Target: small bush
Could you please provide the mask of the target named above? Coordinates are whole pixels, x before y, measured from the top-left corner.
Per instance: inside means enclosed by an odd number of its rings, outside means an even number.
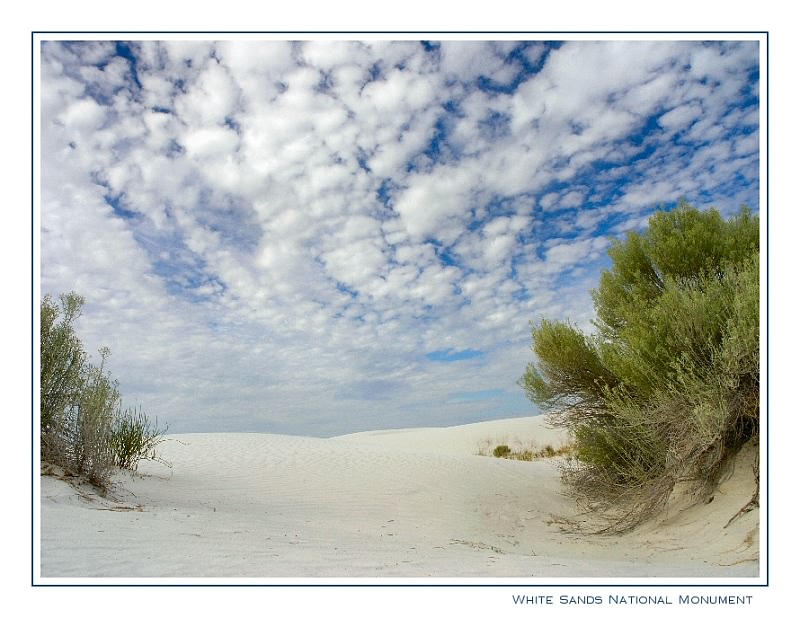
[[[497,458],[507,458],[511,453],[511,448],[507,445],[499,445],[494,448],[493,452],[493,456]]]

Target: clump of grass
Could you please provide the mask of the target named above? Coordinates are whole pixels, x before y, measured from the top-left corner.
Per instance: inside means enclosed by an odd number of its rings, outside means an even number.
[[[110,445],[116,465],[121,468],[135,471],[138,467],[139,462],[143,460],[162,461],[155,449],[163,440],[168,427],[158,428],[157,422],[151,423],[150,419],[139,409],[127,409],[117,415],[110,438]]]

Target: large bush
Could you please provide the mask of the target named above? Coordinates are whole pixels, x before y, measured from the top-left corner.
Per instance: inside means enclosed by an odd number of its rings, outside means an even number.
[[[141,411],[121,410],[118,385],[105,370],[105,361],[110,353],[106,347],[100,350],[101,362],[99,367],[92,365],[74,329],[74,323],[80,316],[84,298],[74,293],[60,295],[59,305],[48,295],[41,301],[40,380],[40,427],[42,460],[55,464],[99,486],[106,485],[115,466],[134,469],[140,459],[156,457],[154,449],[161,440],[165,430],[158,430]]]
[[[690,480],[699,498],[714,487],[728,458],[749,440],[759,435],[759,221],[746,209],[727,221],[715,210],[701,212],[682,202],[674,211],[656,213],[643,233],[629,233],[625,240],[614,242],[609,252],[613,265],[603,273],[593,297],[597,317],[595,334],[586,334],[568,323],[544,320],[533,329],[533,349],[538,361],[529,365],[520,383],[531,400],[551,413],[553,421],[568,428],[575,436],[577,446],[574,464],[565,468],[565,479],[590,508],[610,516],[610,529],[622,529],[636,524],[664,505],[677,482]]]

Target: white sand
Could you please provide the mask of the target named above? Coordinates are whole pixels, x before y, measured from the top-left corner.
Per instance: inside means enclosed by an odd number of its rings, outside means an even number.
[[[759,509],[724,525],[753,494],[752,473],[746,452],[711,503],[685,508],[677,500],[661,518],[623,536],[583,536],[564,532],[554,521],[574,514],[574,506],[563,494],[554,460],[523,462],[477,456],[478,449],[504,442],[516,446],[557,446],[565,439],[536,417],[445,428],[374,432],[324,439],[261,434],[190,434],[170,436],[159,451],[173,468],[145,461],[137,475],[119,474],[113,494],[103,499],[90,486],[77,486],[49,475],[41,478],[41,558],[39,582],[57,582],[64,578],[296,578],[510,578],[645,578],[759,578]]]

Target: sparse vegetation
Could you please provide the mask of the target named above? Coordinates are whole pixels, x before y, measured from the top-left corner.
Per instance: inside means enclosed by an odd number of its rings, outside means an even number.
[[[759,439],[759,222],[746,208],[726,222],[716,210],[701,212],[682,202],[674,211],[654,214],[644,233],[629,233],[624,241],[615,241],[609,252],[613,266],[603,274],[593,297],[597,316],[595,335],[586,334],[569,323],[544,320],[533,328],[533,348],[538,362],[530,364],[520,382],[530,399],[551,414],[551,421],[568,429],[576,440],[575,458],[564,469],[564,479],[590,511],[606,516],[605,531],[629,529],[662,508],[677,483],[689,481],[700,500],[716,487],[727,460],[746,442]]]
[[[542,459],[558,457],[569,457],[573,455],[575,449],[575,445],[571,443],[556,447],[549,444],[542,447],[537,447],[530,445],[512,449],[508,444],[499,444],[491,448],[492,441],[486,440],[483,445],[478,448],[478,455],[487,456],[491,453],[492,457],[523,461],[533,461],[538,459]]]
[[[133,470],[142,458],[157,459],[154,448],[162,441],[165,430],[154,428],[142,411],[121,410],[118,385],[105,370],[105,362],[111,352],[106,347],[100,350],[101,362],[99,367],[92,365],[74,329],[74,323],[80,316],[85,299],[74,293],[60,295],[58,305],[49,295],[43,298],[41,304],[40,432],[42,461],[55,465],[100,487],[107,486],[115,465]]]

